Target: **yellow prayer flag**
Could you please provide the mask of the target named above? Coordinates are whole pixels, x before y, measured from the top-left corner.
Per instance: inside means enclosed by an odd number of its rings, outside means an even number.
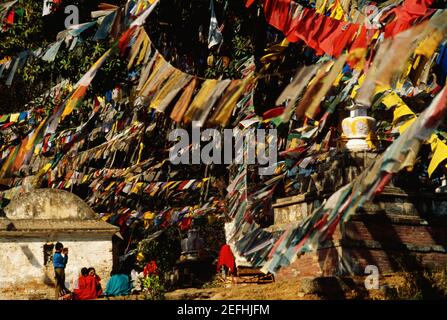
[[[407,61],[407,62],[401,75],[397,83],[396,84],[396,90],[401,90],[412,69],[412,61]]]
[[[378,38],[381,33],[380,29],[379,31],[378,29],[373,36],[372,39],[373,40],[379,39]]]
[[[436,169],[447,157],[447,146],[445,143],[438,139],[437,142],[436,146],[435,151],[429,165],[428,170],[429,178],[432,174]]]
[[[103,216],[99,219],[106,222],[107,222],[112,215],[113,214],[107,214]]]
[[[46,165],[42,167],[38,173],[37,173],[33,182],[35,184],[36,184],[41,181],[40,180],[51,168],[51,163],[47,163]]]
[[[172,184],[176,183],[176,181],[170,181],[172,182],[167,182],[166,185],[161,189],[164,190],[165,190],[169,188]]]
[[[381,93],[382,93],[386,91],[391,89],[390,87],[382,84],[378,84],[375,89],[374,93],[375,95]]]
[[[318,2],[316,8],[316,13],[320,14],[324,14],[325,13],[325,9],[327,4],[327,0],[322,0],[322,4],[321,2],[318,6]]]
[[[140,141],[139,150],[137,162],[138,165],[141,161],[142,153],[144,149],[144,144],[141,142]]]
[[[350,96],[353,100],[357,94],[357,92],[360,87],[359,85],[355,85],[353,88],[353,89]]]
[[[350,96],[353,100],[356,97],[358,89],[360,88],[364,81],[366,77],[367,76],[363,73],[359,78],[358,80],[358,84],[354,86]]]
[[[39,144],[35,146],[34,151],[34,156],[38,156],[40,153],[42,146],[42,144]]]
[[[9,121],[14,123],[17,122],[20,115],[20,113],[15,113],[10,115],[10,119]]]
[[[382,102],[388,109],[395,106],[404,104],[404,103],[400,97],[394,92],[391,92],[385,96],[382,100]]]
[[[418,65],[419,65],[421,56],[419,55],[418,55],[413,63],[412,67],[413,69],[417,69]]]
[[[90,176],[91,175],[84,175],[84,176],[81,181],[81,185],[82,184],[88,181],[88,180]]]
[[[344,13],[343,8],[340,3],[339,1],[335,1],[330,17],[336,20],[342,20],[344,16]]]
[[[393,114],[393,124],[396,124],[400,118],[411,115],[415,117],[416,116],[414,112],[406,105],[405,104],[401,104],[396,107],[395,108]]]
[[[422,55],[428,58],[430,58],[433,54],[439,45],[439,43],[443,40],[444,36],[443,32],[438,29],[434,32],[432,34],[431,32],[429,36],[419,43],[418,47],[416,48],[414,53],[417,55]]]
[[[343,76],[344,75],[342,71],[337,77],[334,82],[333,85],[334,87],[335,85],[335,87],[339,85],[340,82],[343,77]]]
[[[1,59],[0,60],[0,64],[4,64],[10,61],[12,59],[9,57],[5,57]]]
[[[153,220],[155,217],[155,213],[150,211],[148,211],[144,213],[144,220]]]
[[[436,134],[432,134],[430,138],[427,141],[427,143],[431,145],[431,149],[433,153],[436,148],[437,140],[438,140],[438,136]]]
[[[171,190],[175,188],[184,181],[176,181],[176,182],[172,184],[169,188]]]
[[[140,191],[143,185],[143,182],[139,182],[135,184],[132,189],[131,192],[132,193],[136,194],[137,193]]]
[[[150,39],[145,31],[144,30],[144,35],[142,49],[140,50],[140,54],[139,56],[136,64],[139,65],[142,63],[145,58],[147,53],[147,51],[150,45]]]
[[[110,183],[105,189],[105,191],[108,191],[117,183],[114,181]]]

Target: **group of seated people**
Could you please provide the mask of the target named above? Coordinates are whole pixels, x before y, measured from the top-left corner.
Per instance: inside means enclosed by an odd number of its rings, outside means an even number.
[[[111,273],[111,277],[107,283],[105,291],[103,292],[101,284],[101,278],[96,273],[94,268],[82,268],[81,273],[76,286],[72,293],[72,300],[93,300],[102,297],[130,295],[132,288],[132,284],[128,275],[113,269]]]

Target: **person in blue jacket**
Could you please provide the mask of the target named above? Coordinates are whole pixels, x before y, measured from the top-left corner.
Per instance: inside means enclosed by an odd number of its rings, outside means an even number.
[[[68,260],[68,248],[64,248],[63,244],[58,242],[55,246],[55,252],[53,256],[53,265],[55,274],[56,286],[56,299],[66,294],[68,290],[66,289],[65,284],[65,268],[67,264]]]
[[[122,296],[129,295],[131,292],[132,285],[131,284],[130,277],[126,274],[125,274],[121,271],[116,270],[112,270],[111,275],[111,277],[108,282],[106,286],[106,289],[104,295],[107,296]]]

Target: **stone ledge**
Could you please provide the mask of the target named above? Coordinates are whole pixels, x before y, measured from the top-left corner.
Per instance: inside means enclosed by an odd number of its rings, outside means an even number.
[[[447,253],[447,247],[439,245],[429,246],[419,246],[411,244],[399,243],[401,244],[391,243],[382,243],[377,241],[365,240],[361,240],[341,239],[343,240],[329,241],[323,244],[318,247],[317,251],[322,249],[335,248],[339,247],[348,249],[353,248],[379,249],[382,250],[393,250],[400,251],[404,248],[409,251],[427,253],[431,252],[442,253]]]
[[[386,186],[381,194],[376,197],[378,199],[389,197],[414,198],[423,198],[427,199],[443,201],[447,201],[447,193],[437,193],[421,192],[417,193],[411,192],[407,192],[401,188],[390,186]],[[317,199],[322,201],[326,199],[332,195],[332,193],[327,194],[311,192],[311,193],[300,194],[293,196],[284,198],[280,198],[273,204],[273,208],[277,208],[300,203],[305,202],[312,201]]]
[[[447,216],[440,216],[429,220],[421,218],[417,216],[402,215],[398,215],[382,213],[378,214],[361,213],[352,216],[352,218],[344,223],[349,223],[350,221],[373,222],[375,223],[380,222],[388,222],[399,225],[429,226],[433,225],[437,227],[443,226],[447,226]],[[269,226],[266,230],[271,231],[283,231],[290,227],[292,223],[297,228],[302,221],[302,220],[285,223],[280,223]]]

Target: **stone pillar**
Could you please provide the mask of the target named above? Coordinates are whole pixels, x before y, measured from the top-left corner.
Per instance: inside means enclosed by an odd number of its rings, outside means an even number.
[[[342,127],[344,135],[347,137],[348,141],[346,145],[346,148],[351,151],[360,151],[369,150],[370,146],[367,141],[367,139],[370,139],[372,135],[375,130],[375,125],[376,121],[374,118],[367,116],[367,107],[357,104],[347,108],[350,112],[350,116],[342,121]]]

